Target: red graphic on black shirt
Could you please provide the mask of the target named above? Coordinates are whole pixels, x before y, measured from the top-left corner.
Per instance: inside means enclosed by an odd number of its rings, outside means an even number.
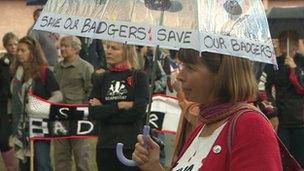
[[[129,86],[131,86],[135,83],[134,82],[133,76],[129,76],[128,78],[127,76],[127,82]]]

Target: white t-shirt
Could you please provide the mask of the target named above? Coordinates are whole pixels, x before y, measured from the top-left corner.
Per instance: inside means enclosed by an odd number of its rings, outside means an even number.
[[[205,159],[209,152],[212,148],[217,138],[222,130],[226,124],[225,122],[224,124],[215,130],[210,136],[206,137],[200,137],[200,135],[204,127],[201,129],[188,148],[179,160],[177,165],[171,170],[176,171],[186,171],[184,170],[191,171],[195,171],[199,170],[202,166],[203,165],[202,161]]]

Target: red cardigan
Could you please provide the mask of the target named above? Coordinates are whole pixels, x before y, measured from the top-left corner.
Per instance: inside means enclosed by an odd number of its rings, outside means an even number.
[[[281,171],[282,169],[281,157],[280,155],[279,146],[273,129],[269,123],[257,112],[247,112],[241,115],[237,121],[233,139],[233,143],[231,147],[231,154],[230,156],[227,149],[229,144],[227,142],[229,126],[230,122],[227,123],[219,135],[212,148],[217,145],[219,145],[223,148],[219,154],[214,153],[212,149],[210,151],[206,158],[204,159],[203,164],[199,171]],[[189,137],[181,153],[181,156],[190,145],[193,140],[200,131],[204,125],[199,125],[192,133]]]

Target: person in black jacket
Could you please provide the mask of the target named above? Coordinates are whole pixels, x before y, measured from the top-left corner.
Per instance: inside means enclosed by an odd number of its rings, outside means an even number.
[[[79,53],[79,55],[80,57],[88,62],[93,65],[95,71],[96,70],[101,69],[101,68],[105,70],[107,69],[106,59],[105,57],[105,53],[102,40],[88,38],[82,37],[77,37],[80,39],[81,43],[81,49]]]
[[[280,137],[285,144],[289,149],[292,155],[297,159],[303,168],[304,166],[304,98],[304,89],[302,80],[303,76],[304,62],[304,57],[297,53],[299,35],[294,31],[285,31],[280,34],[279,39],[279,44],[282,55],[277,57],[277,61],[279,69],[278,70],[274,69],[272,65],[267,65],[265,68],[265,72],[267,76],[265,86],[266,92],[268,97],[271,101],[275,102],[277,108],[279,121],[278,133]],[[289,40],[289,53],[287,53],[287,43]],[[275,91],[275,95],[274,97],[272,89],[274,85]]]
[[[259,62],[255,62],[254,65],[254,72],[257,80],[258,86],[258,92],[257,97],[254,103],[254,105],[260,109],[270,121],[275,131],[277,131],[279,123],[278,117],[277,114],[277,110],[275,106],[273,105],[272,101],[269,101],[267,94],[265,90],[265,84],[267,75],[266,74],[264,71],[266,64]]]
[[[137,134],[142,130],[145,113],[148,102],[148,84],[146,75],[142,71],[133,69],[130,61],[136,60],[136,52],[134,47],[114,42],[107,42],[106,49],[106,58],[109,70],[96,79],[91,94],[90,105],[91,103],[88,119],[99,121],[99,133],[96,151],[96,161],[98,166],[98,170],[107,171],[118,171],[139,170],[138,168],[125,166],[118,161],[115,150],[116,144],[119,142],[124,143],[125,148],[124,151],[127,157],[130,158],[134,149],[134,146],[137,140]]]
[[[7,53],[0,54],[0,138],[0,149],[2,157],[8,171],[16,171],[18,167],[17,166],[17,161],[14,155],[14,150],[9,144],[9,138],[11,134],[11,123],[9,118],[8,103],[11,96],[9,89],[10,89],[11,76],[10,71],[10,65],[16,56],[17,54],[18,37],[13,33],[9,32],[4,35],[3,39],[3,44],[7,52]]]
[[[163,59],[158,59],[155,68],[155,73],[154,88],[153,93],[156,94],[164,94],[166,93],[167,79],[167,75],[165,71],[164,70],[162,62]],[[152,82],[153,63],[153,59],[154,55],[153,48],[149,47],[147,47],[147,50],[143,57],[144,61],[143,71],[144,71],[149,79],[148,80],[148,81],[151,86]],[[160,56],[162,56],[161,54]]]

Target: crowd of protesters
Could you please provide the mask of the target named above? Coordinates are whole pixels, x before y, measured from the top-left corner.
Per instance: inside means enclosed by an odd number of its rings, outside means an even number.
[[[49,101],[70,104],[89,104],[93,114],[88,119],[96,121],[98,140],[96,147],[96,163],[99,170],[161,170],[158,145],[151,141],[147,144],[152,148],[147,152],[143,147],[143,138],[139,136],[139,143],[135,146],[138,135],[142,129],[149,97],[149,87],[152,83],[151,77],[153,66],[154,49],[150,47],[132,46],[121,43],[112,42],[34,30],[30,27],[27,35],[20,39],[13,33],[6,33],[2,39],[6,53],[0,54],[0,149],[3,161],[8,171],[26,171],[30,169],[29,118],[26,108],[27,104],[27,96],[29,92]],[[206,59],[200,61],[197,52],[185,50],[178,51],[172,50],[163,50],[157,62],[155,72],[154,93],[168,95],[177,97],[182,113],[179,121],[176,139],[176,149],[172,157],[175,170],[185,167],[187,151],[197,139],[200,133],[204,139],[210,135],[217,138],[222,130],[228,130],[227,118],[238,110],[239,101],[245,101],[257,107],[268,117],[273,128],[298,162],[304,167],[304,116],[303,112],[304,88],[303,56],[298,51],[298,44],[299,38],[296,32],[283,32],[279,38],[279,49],[281,54],[277,57],[279,69],[275,69],[270,65],[265,66],[255,65],[255,77],[250,62],[239,59],[234,61],[229,57],[211,53],[205,54]],[[91,143],[88,139],[60,139],[52,141],[54,148],[54,165],[51,164],[50,149],[51,140],[34,140],[34,169],[40,171],[62,170],[71,171],[74,159],[77,171],[88,171],[92,170],[93,153]],[[279,151],[278,144],[272,130],[255,110],[247,112],[239,122],[243,121],[240,126],[244,134],[249,133],[254,137],[266,140],[254,146],[266,152],[260,158],[256,157],[254,162],[270,161],[266,165],[257,165],[252,169],[280,170],[282,166]],[[213,90],[208,83],[217,84],[212,86],[218,87],[222,85],[228,73],[223,73],[221,80],[215,81],[216,75],[224,71],[221,62],[236,63],[240,66],[244,66],[243,75],[234,77],[239,82],[246,82],[233,88],[229,89],[218,89],[211,100],[206,96]],[[115,148],[117,142],[124,142],[126,157],[135,159],[140,167],[132,168],[126,167],[117,160]],[[220,116],[206,120],[202,120],[202,111],[208,112],[209,108],[207,104],[211,104],[210,109],[223,112],[229,107],[230,115]],[[242,170],[252,164],[242,159],[238,160],[233,157],[228,163],[239,162],[245,164],[229,168]],[[201,86],[191,93],[181,85],[189,84],[189,90],[197,82],[202,86],[206,86],[206,90],[200,91]],[[227,169],[225,163],[214,168],[211,160],[202,167],[216,169]],[[247,150],[239,150],[239,154],[245,158],[254,152]],[[41,9],[37,9],[34,13],[34,21],[40,16]],[[202,79],[201,75],[194,80],[196,73],[205,75],[210,80]],[[254,117],[252,122],[257,122],[258,126],[249,124],[250,116]],[[65,121],[61,123],[66,126],[71,125],[74,121]],[[289,52],[285,47],[288,38],[290,43]],[[204,97],[194,96],[195,92],[203,93]],[[204,153],[205,157],[211,149],[205,149]],[[199,163],[193,163],[193,166],[200,167]],[[204,126],[210,131],[204,132]],[[186,141],[189,135],[192,141]],[[187,148],[181,148],[187,143]],[[241,90],[246,92],[234,93]],[[229,100],[225,95],[230,94]],[[232,68],[225,69],[232,72]],[[266,153],[269,149],[273,153]],[[212,134],[218,132],[217,136]],[[206,161],[211,157],[207,156]]]
[[[51,102],[58,102],[68,104],[90,104],[98,115],[91,116],[98,122],[99,136],[96,151],[96,159],[99,170],[125,170],[115,156],[115,146],[118,141],[125,143],[127,150],[127,155],[131,157],[136,141],[136,136],[141,131],[145,117],[145,113],[148,100],[148,76],[152,71],[153,48],[144,47],[135,47],[113,42],[104,42],[100,40],[72,36],[60,35],[56,33],[34,30],[32,26],[24,37],[20,39],[13,33],[8,33],[2,38],[6,53],[1,54],[0,66],[1,82],[1,127],[0,132],[2,137],[0,143],[2,157],[7,170],[12,171],[20,170],[26,171],[31,169],[29,131],[29,116],[27,112],[27,96],[29,92]],[[77,170],[87,171],[92,170],[93,149],[88,139],[57,139],[52,141],[54,148],[54,165],[51,164],[50,148],[51,140],[34,140],[34,170],[44,171],[57,170],[72,170],[73,158]],[[157,68],[155,93],[165,93],[167,81],[171,63],[165,59],[163,54]],[[33,12],[34,22],[38,18],[42,10],[38,9]],[[119,92],[113,88],[117,83],[121,83],[121,88],[126,87]],[[62,121],[63,125],[67,127],[75,121]],[[113,92],[106,91],[112,87]],[[169,68],[165,73],[165,68]]]

